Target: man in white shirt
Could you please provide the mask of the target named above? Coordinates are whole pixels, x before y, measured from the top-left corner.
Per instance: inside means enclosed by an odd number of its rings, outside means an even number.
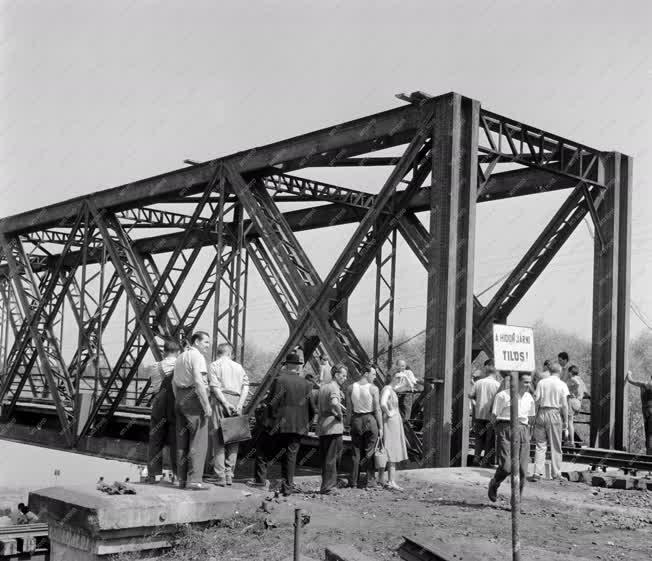
[[[157,483],[156,477],[162,475],[163,459],[163,448],[167,444],[169,448],[171,466],[173,473],[177,475],[176,421],[174,392],[172,386],[172,381],[176,360],[180,351],[180,346],[175,340],[165,340],[164,345],[164,352],[165,356],[162,361],[154,363],[146,369],[150,379],[150,387],[153,397],[151,408],[148,453],[147,482],[153,484]]]
[[[395,388],[399,401],[399,408],[401,416],[404,421],[409,421],[411,418],[411,411],[414,398],[414,392],[417,388],[418,381],[412,371],[407,368],[406,360],[397,360],[397,371],[393,376],[393,380],[398,382]]]
[[[320,369],[319,376],[319,386],[330,383],[332,381],[331,370],[331,366],[328,359],[326,355],[322,354],[319,358]]]
[[[494,463],[495,449],[495,435],[493,425],[491,421],[492,409],[493,402],[496,395],[499,392],[500,382],[494,377],[495,369],[491,367],[484,370],[481,378],[475,382],[469,395],[470,399],[474,401],[474,424],[475,446],[474,463],[477,465],[486,466]]]
[[[559,365],[561,368],[560,378],[563,382],[568,383],[569,375],[568,368],[569,370],[569,354],[565,351],[561,351],[557,357]]]
[[[568,399],[569,393],[568,386],[560,379],[561,367],[558,363],[553,363],[550,367],[550,377],[540,380],[536,388],[534,397],[537,408],[537,412],[534,429],[534,437],[536,445],[535,452],[535,471],[532,480],[536,481],[543,476],[546,451],[548,443],[550,445],[551,465],[551,474],[553,479],[561,479],[562,445],[562,436],[568,436]]]
[[[207,489],[202,480],[206,460],[208,441],[208,422],[211,416],[211,409],[207,389],[207,367],[204,355],[210,347],[210,337],[207,332],[199,331],[191,336],[191,345],[176,359],[173,377],[173,389],[175,394],[177,443],[177,466],[180,489],[203,490]]]
[[[496,394],[492,408],[492,418],[495,424],[497,455],[498,466],[493,478],[489,481],[488,496],[492,503],[496,501],[498,488],[511,472],[511,434],[510,413],[511,401],[509,376],[505,376],[505,382],[506,388]],[[518,402],[518,431],[516,435],[516,441],[519,452],[519,488],[522,495],[525,483],[530,453],[530,433],[529,426],[535,414],[535,406],[533,398],[527,391],[531,381],[531,375],[527,373],[519,373]]]
[[[233,443],[225,444],[220,429],[220,422],[222,418],[234,415],[241,415],[249,390],[249,382],[248,377],[241,365],[232,359],[233,349],[229,343],[221,343],[217,349],[218,358],[208,366],[208,379],[212,412],[210,432],[213,449],[213,469],[217,479],[215,483],[221,486],[232,485],[233,473],[236,465],[239,443]]]

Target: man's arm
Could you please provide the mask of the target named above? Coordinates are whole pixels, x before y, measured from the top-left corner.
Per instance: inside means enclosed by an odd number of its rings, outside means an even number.
[[[349,427],[351,426],[352,415],[352,411],[353,407],[351,405],[346,412],[345,425]],[[347,403],[352,404],[352,392],[353,384],[350,384],[346,390],[346,399]]]
[[[626,381],[635,386],[644,389],[648,389],[652,390],[652,382],[638,381],[633,379],[632,376],[632,372],[628,371],[626,375]]]
[[[407,369],[405,373],[407,378],[410,383],[414,386],[417,384],[417,380],[413,372],[409,369]]]
[[[202,377],[202,371],[206,368],[205,364],[205,360],[198,358],[192,361],[192,373],[196,392],[205,414],[208,418],[210,416],[212,411],[203,378]]]
[[[245,370],[242,367],[243,378],[240,395],[240,398],[236,407],[236,412],[239,416],[241,414],[249,392],[249,380]]]
[[[473,400],[474,399],[476,398],[476,383],[474,382],[472,386],[472,388],[468,395],[469,399]]]
[[[570,397],[570,393],[567,386],[565,384],[562,388],[561,413],[562,413],[562,425],[563,433],[568,433],[568,415],[569,405],[568,401]]]
[[[339,420],[343,420],[343,416],[345,412],[346,408],[342,406],[340,395],[341,397],[341,390],[337,389],[339,390],[331,392],[330,400],[331,412],[334,417]]]
[[[563,433],[568,433],[568,403],[567,398],[566,400],[562,402],[561,408],[562,416],[562,427]]]
[[[216,398],[221,405],[226,409],[229,414],[233,413],[234,409],[227,401],[222,391],[221,392],[222,385],[219,370],[218,372],[219,365],[216,366],[215,363],[211,363],[208,367],[208,376],[209,390]]]
[[[380,402],[380,395],[379,390],[376,386],[372,386],[372,393],[374,413],[376,420],[378,428],[378,433],[380,438],[384,437],[383,436],[382,414]]]

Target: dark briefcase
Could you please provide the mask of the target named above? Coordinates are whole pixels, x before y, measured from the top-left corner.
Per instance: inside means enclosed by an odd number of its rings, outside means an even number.
[[[247,441],[251,439],[251,435],[249,421],[249,417],[245,415],[240,416],[224,417],[220,418],[220,429],[222,432],[222,437],[225,444]]]

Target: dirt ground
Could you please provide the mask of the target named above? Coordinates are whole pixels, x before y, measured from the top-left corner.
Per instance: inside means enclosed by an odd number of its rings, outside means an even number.
[[[440,540],[458,546],[460,554],[483,551],[482,559],[494,561],[511,559],[511,513],[509,499],[509,479],[500,488],[498,503],[491,503],[487,498],[486,487],[492,471],[478,468],[452,468],[448,469],[403,471],[398,480],[404,491],[341,489],[338,496],[317,495],[318,477],[301,477],[299,483],[305,492],[285,499],[269,493],[256,496],[231,519],[223,522],[220,527],[188,534],[166,559],[178,561],[200,558],[210,561],[271,561],[292,559],[294,508],[303,508],[310,516],[310,522],[302,529],[302,553],[314,559],[323,559],[325,546],[351,543],[375,560],[401,559],[396,552],[404,536],[424,539],[432,543]],[[607,560],[651,560],[652,556],[652,492],[593,488],[583,483],[543,481],[526,485],[520,520],[523,561],[602,559]]]

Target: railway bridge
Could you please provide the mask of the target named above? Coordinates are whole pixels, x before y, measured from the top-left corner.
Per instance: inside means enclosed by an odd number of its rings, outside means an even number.
[[[249,412],[263,398],[285,354],[298,344],[314,367],[317,352],[357,370],[370,359],[380,363],[382,382],[393,359],[397,240],[400,235],[422,264],[427,285],[425,388],[420,400],[422,431],[406,425],[410,448],[429,466],[465,465],[469,438],[468,397],[472,361],[482,353],[491,354],[492,323],[504,323],[585,216],[595,226],[590,438],[593,448],[623,450],[627,439],[625,381],[628,348],[632,159],[621,153],[596,149],[486,109],[478,101],[453,92],[433,97],[416,91],[397,108],[202,163],[188,162],[188,167],[1,219],[0,224],[0,438],[116,458],[139,458],[147,441],[148,385],[138,374],[143,361],[160,359],[163,338],[183,339],[198,326],[212,325],[213,341],[230,341],[240,361],[245,353],[248,273],[253,265],[287,323],[288,336],[249,404]],[[561,206],[486,305],[473,295],[476,206],[481,203],[562,190],[567,194]],[[356,229],[325,278],[321,278],[295,234],[307,230],[321,230],[352,223]],[[347,303],[369,268],[376,274],[373,352],[369,357],[347,320]],[[314,168],[355,167],[355,174],[383,171],[386,177],[375,193],[309,179]],[[121,340],[120,352],[108,352],[106,340]]]

